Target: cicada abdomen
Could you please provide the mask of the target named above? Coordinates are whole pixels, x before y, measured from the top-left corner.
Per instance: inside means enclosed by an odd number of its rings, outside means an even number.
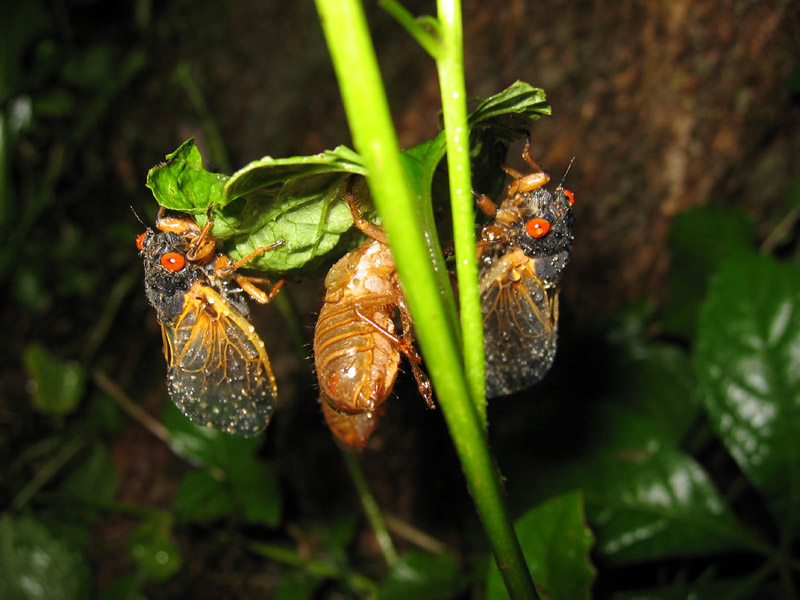
[[[408,357],[420,391],[429,407],[433,406],[431,384],[419,365],[421,359],[413,347],[412,322],[396,272],[392,255],[381,229],[363,219],[348,186],[347,198],[356,226],[370,238],[358,248],[341,258],[330,270],[325,279],[326,296],[315,327],[314,354],[324,414],[332,432],[341,441],[350,446],[364,447],[384,410],[383,404],[390,395],[396,379],[402,353]],[[396,317],[401,325],[398,331]]]
[[[398,305],[398,290],[394,274],[394,265],[388,246],[374,240],[369,240],[356,250],[346,255],[331,268],[325,280],[326,292],[324,304],[320,312],[315,331],[314,355],[321,391],[327,396],[329,404],[338,411],[351,414],[374,410],[385,401],[393,387],[399,366],[400,352],[396,340],[393,314]]]

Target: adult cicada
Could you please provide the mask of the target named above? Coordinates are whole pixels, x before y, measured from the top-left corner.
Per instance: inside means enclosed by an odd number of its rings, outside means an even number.
[[[551,367],[556,351],[558,316],[558,299],[561,276],[569,261],[573,239],[572,227],[574,195],[561,184],[551,193],[543,187],[549,182],[549,175],[531,158],[529,137],[521,155],[534,172],[525,175],[509,167],[503,168],[512,178],[507,188],[505,198],[498,207],[485,195],[478,195],[478,206],[492,219],[481,229],[479,247],[480,289],[484,328],[487,398],[507,395],[527,388],[541,379]]]
[[[249,311],[243,296],[244,291],[261,304],[268,302],[281,286],[279,281],[268,293],[255,285],[267,280],[241,275],[236,271],[257,256],[282,244],[282,240],[262,248],[235,262],[217,251],[217,240],[210,233],[212,227],[211,208],[208,213],[208,221],[202,229],[190,217],[165,217],[163,207],[156,218],[156,231],[148,229],[137,238],[137,246],[144,261],[146,296],[156,311],[162,332],[164,353],[168,366],[167,384],[170,397],[179,409],[193,422],[243,436],[258,435],[267,425],[272,413],[277,393],[277,387],[264,344],[249,321]]]

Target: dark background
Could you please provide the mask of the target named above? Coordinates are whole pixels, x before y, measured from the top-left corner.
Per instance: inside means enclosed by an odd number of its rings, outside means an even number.
[[[30,406],[21,354],[28,343],[39,342],[60,358],[77,360],[91,373],[102,372],[156,416],[166,400],[160,336],[153,312],[145,303],[134,237],[143,229],[130,207],[149,225],[157,207],[144,182],[148,170],[192,135],[208,158],[209,131],[219,130],[231,165],[207,164],[209,170],[237,169],[258,158],[313,154],[351,141],[313,2],[242,1],[27,2],[4,10],[5,78],[1,92],[6,128],[3,143],[0,274],[4,291],[0,383],[1,451],[12,456],[65,421],[38,415]],[[574,156],[567,185],[576,195],[575,252],[563,284],[562,303],[576,338],[643,296],[657,307],[664,299],[668,268],[667,233],[675,214],[695,205],[741,207],[755,220],[762,238],[778,224],[797,174],[800,149],[800,14],[794,2],[722,1],[528,2],[464,0],[467,91],[471,96],[490,96],[519,79],[545,89],[554,114],[533,124],[533,155],[558,178]],[[410,398],[400,415],[386,425],[362,460],[377,496],[386,508],[460,548],[457,514],[472,510],[439,413],[424,413]],[[283,478],[292,482],[288,505],[298,512],[354,501],[337,471],[320,474],[319,457],[334,450],[316,407],[316,392],[308,366],[295,354],[275,307],[255,308],[255,322],[269,349],[282,394],[275,424],[268,430],[265,452],[279,461]],[[396,23],[369,2],[368,13],[401,145],[408,148],[436,135],[440,94],[433,62]],[[124,502],[169,507],[177,474],[187,468],[140,426],[131,421],[111,442]],[[289,282],[285,289],[309,336],[322,297],[320,280]],[[94,559],[98,587],[124,569],[116,557]],[[96,534],[106,542],[122,539],[131,526],[125,519],[109,519]],[[451,492],[453,509],[429,509],[426,499]],[[433,2],[405,2],[415,15],[435,12]],[[194,95],[174,74],[187,70],[200,95]],[[411,384],[400,381],[400,397]]]

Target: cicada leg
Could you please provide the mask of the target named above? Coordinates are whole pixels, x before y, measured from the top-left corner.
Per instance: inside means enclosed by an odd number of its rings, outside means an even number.
[[[540,188],[549,182],[550,178],[549,174],[533,159],[530,153],[531,137],[528,135],[522,154],[523,159],[535,172],[525,175],[507,165],[501,166],[505,172],[513,177],[513,181],[509,184],[507,193],[510,198],[518,193],[528,193]]]
[[[388,246],[388,240],[386,235],[382,228],[369,222],[368,220],[364,219],[362,213],[357,204],[353,192],[355,177],[351,177],[348,182],[345,197],[353,219],[355,226],[366,235]]]
[[[404,301],[398,304],[403,330],[403,337],[407,347],[413,352],[413,355],[407,354],[419,392],[425,401],[426,405],[429,409],[435,409],[432,385],[429,378],[420,367],[421,357],[413,348],[412,319],[409,311]]]
[[[270,302],[282,286],[285,280],[282,279],[275,283],[270,291],[266,292],[255,285],[256,283],[265,284],[271,283],[270,279],[241,275],[234,272],[253,259],[267,251],[280,246],[284,243],[283,238],[273,244],[259,248],[249,254],[241,259],[231,263],[226,255],[220,255],[217,259],[214,269],[214,275],[217,277],[226,277],[232,275],[237,284],[256,301],[262,304]]]

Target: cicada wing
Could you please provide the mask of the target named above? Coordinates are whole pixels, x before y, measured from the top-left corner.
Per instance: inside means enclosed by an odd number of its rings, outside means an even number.
[[[267,425],[272,413],[277,392],[274,376],[262,341],[255,332],[253,327],[236,307],[209,286],[196,282],[186,295],[184,309],[172,328],[168,329],[172,360],[169,364],[168,385],[170,396],[180,410],[193,422],[229,433],[247,436],[258,435]]]
[[[484,287],[481,300],[483,315],[486,364],[486,391],[489,398],[511,394],[529,387],[544,377],[551,366],[555,356],[557,336],[557,312],[558,292],[556,288],[547,289],[534,274],[532,266],[523,271],[517,281],[495,281]]]

